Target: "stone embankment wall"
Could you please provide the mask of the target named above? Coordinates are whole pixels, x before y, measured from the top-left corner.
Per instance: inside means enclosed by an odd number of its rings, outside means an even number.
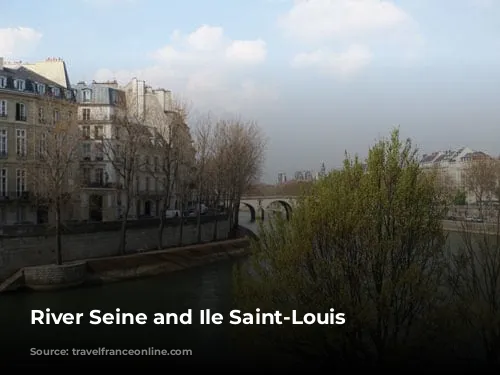
[[[0,280],[4,280],[21,268],[26,267],[55,263],[56,259],[55,246],[55,236],[6,236],[0,237]],[[118,249],[120,238],[120,230],[116,230],[71,234],[65,234],[62,239],[63,247],[63,261],[65,262],[118,255]],[[158,242],[158,230],[156,222],[151,222],[152,226],[145,227],[144,225],[128,229],[126,252],[130,254],[155,249]],[[180,225],[169,225],[164,228],[163,237],[163,243],[164,247],[180,246]],[[183,227],[182,245],[188,245],[197,243],[197,227],[195,221],[191,220]],[[212,241],[214,232],[214,218],[206,217],[201,224],[202,242]],[[224,217],[217,220],[217,240],[224,240],[228,238],[229,226],[228,220]]]

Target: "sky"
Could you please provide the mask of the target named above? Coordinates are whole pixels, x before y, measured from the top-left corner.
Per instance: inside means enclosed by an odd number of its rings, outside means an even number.
[[[403,136],[411,138],[422,153],[467,146],[496,155],[500,154],[500,1],[494,0],[139,0],[0,0],[0,55],[9,60],[38,61],[50,57],[61,57],[67,62],[71,82],[116,79],[123,84],[135,77],[146,80],[154,88],[163,87],[192,102],[193,113],[213,112],[222,116],[231,115],[258,122],[266,135],[267,149],[264,181],[276,181],[278,171],[293,175],[294,171],[306,169],[319,170],[323,161],[329,169],[341,165],[345,151],[364,157],[372,144],[398,126]]]

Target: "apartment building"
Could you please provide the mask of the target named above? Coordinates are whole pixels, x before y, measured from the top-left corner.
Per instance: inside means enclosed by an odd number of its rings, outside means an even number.
[[[45,69],[35,64],[7,63],[0,56],[0,225],[5,225],[17,223],[44,223],[50,220],[48,209],[42,205],[37,204],[26,166],[26,162],[40,156],[37,152],[40,140],[34,139],[43,132],[37,131],[42,127],[53,126],[63,119],[68,123],[72,122],[77,111],[77,106],[74,93],[70,86],[64,61],[57,59],[50,59],[44,62]],[[65,219],[73,218],[73,213],[71,209],[62,213]],[[43,72],[48,69],[52,72],[51,77],[58,80],[49,79]]]
[[[105,145],[111,142],[116,144],[116,150],[130,141],[128,137],[132,136],[149,140],[142,142],[136,156],[137,169],[134,169],[133,196],[129,218],[134,218],[158,216],[160,212],[160,203],[165,192],[166,178],[165,174],[168,169],[164,167],[164,147],[172,147],[168,139],[173,131],[176,135],[176,141],[183,145],[183,149],[188,150],[192,145],[189,129],[180,113],[171,110],[171,93],[164,89],[154,90],[143,81],[134,79],[124,87],[119,87],[117,81],[107,82],[78,83],[75,88],[79,105],[78,112],[78,121],[82,136],[80,165],[82,178],[81,209],[81,217],[86,220],[97,221],[117,220],[123,214],[126,195],[124,191],[123,171],[118,164],[116,157]],[[126,114],[127,119],[139,125],[135,131],[140,130],[140,134],[127,134],[122,121]],[[170,207],[177,207],[175,189],[173,185]]]
[[[113,164],[104,148],[104,139],[117,138],[119,125],[117,119],[126,112],[126,101],[124,92],[118,88],[118,84],[114,81],[101,83],[95,82],[88,84],[80,82],[73,87],[75,91],[78,104],[78,123],[81,134],[80,153],[79,157],[81,196],[80,218],[83,220],[102,221],[116,220],[119,215],[120,197],[120,182]]]
[[[436,169],[443,184],[449,184],[451,189],[461,190],[467,193],[467,203],[475,203],[475,197],[473,193],[468,191],[466,183],[466,166],[472,161],[491,157],[487,153],[480,151],[476,151],[468,147],[462,147],[454,150],[436,151],[432,153],[423,155],[420,163],[421,167],[428,169]]]

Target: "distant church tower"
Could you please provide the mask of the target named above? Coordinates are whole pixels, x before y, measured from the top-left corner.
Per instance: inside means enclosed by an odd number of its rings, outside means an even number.
[[[324,161],[321,166],[320,172],[319,175],[321,177],[325,177],[326,175],[326,169]]]

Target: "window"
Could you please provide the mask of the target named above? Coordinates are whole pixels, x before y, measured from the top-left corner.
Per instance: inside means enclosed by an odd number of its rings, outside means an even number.
[[[87,89],[86,89],[82,91],[83,101],[85,102],[89,102],[91,101],[91,97],[92,95],[91,90]]]
[[[16,154],[19,156],[25,156],[26,154],[26,130],[24,129],[16,129]]]
[[[38,114],[38,120],[40,124],[46,123],[45,122],[44,108],[43,107],[39,107]]]
[[[38,94],[42,95],[45,94],[45,85],[40,83],[35,83],[35,90]]]
[[[26,190],[26,171],[23,169],[17,169],[16,172],[16,193],[18,197],[22,195]]]
[[[147,177],[145,179],[145,190],[148,191],[150,190],[150,179],[151,178]]]
[[[103,185],[104,183],[104,171],[102,168],[99,168],[95,169],[95,182],[100,185]]]
[[[91,172],[90,168],[86,167],[88,168],[83,168],[82,179],[84,184],[89,184],[90,182],[90,172]]]
[[[136,190],[137,192],[140,191],[140,177],[137,177],[136,180]]]
[[[54,110],[53,113],[53,122],[56,123],[58,122],[60,118],[59,113],[59,111],[58,110]]]
[[[149,168],[150,160],[148,156],[145,156],[144,161],[146,170],[147,169]]]
[[[8,153],[8,142],[7,129],[3,128],[5,129],[0,129],[0,158],[2,157],[6,157]]]
[[[18,79],[14,80],[14,85],[15,89],[19,90],[20,91],[24,91],[25,89],[25,81],[21,79]]]
[[[103,145],[101,143],[97,143],[96,145],[95,143],[96,156],[96,160],[101,161],[103,160]]]
[[[90,126],[82,126],[82,134],[83,138],[87,139],[90,138]]]
[[[0,100],[0,117],[7,117],[7,101],[5,100]]]
[[[71,90],[67,90],[65,91],[66,95],[66,99],[68,100],[72,99],[73,95],[73,91]]]
[[[60,96],[60,89],[57,87],[52,87],[51,89],[53,97],[54,96]]]
[[[0,88],[5,88],[7,85],[7,78],[2,76],[0,78]]]
[[[158,172],[159,166],[159,161],[158,157],[154,157],[154,171],[157,172]]]
[[[89,121],[90,119],[90,108],[83,108],[82,111],[82,117],[84,121]]]
[[[94,136],[97,140],[98,139],[103,137],[103,126],[95,126],[94,129]]]
[[[0,196],[4,197],[7,196],[8,184],[7,174],[7,170],[6,168],[2,168],[1,170],[0,168]]]
[[[16,121],[26,121],[26,108],[24,104],[22,103],[16,103]]]
[[[82,146],[82,155],[85,161],[86,160],[90,160],[91,148],[91,147],[90,143],[83,143]]]
[[[73,115],[72,111],[68,111],[68,113],[67,117],[68,121],[71,121],[73,119]]]
[[[46,144],[47,136],[45,132],[44,132],[40,134],[39,145],[39,155],[42,156],[45,154],[46,150]]]

